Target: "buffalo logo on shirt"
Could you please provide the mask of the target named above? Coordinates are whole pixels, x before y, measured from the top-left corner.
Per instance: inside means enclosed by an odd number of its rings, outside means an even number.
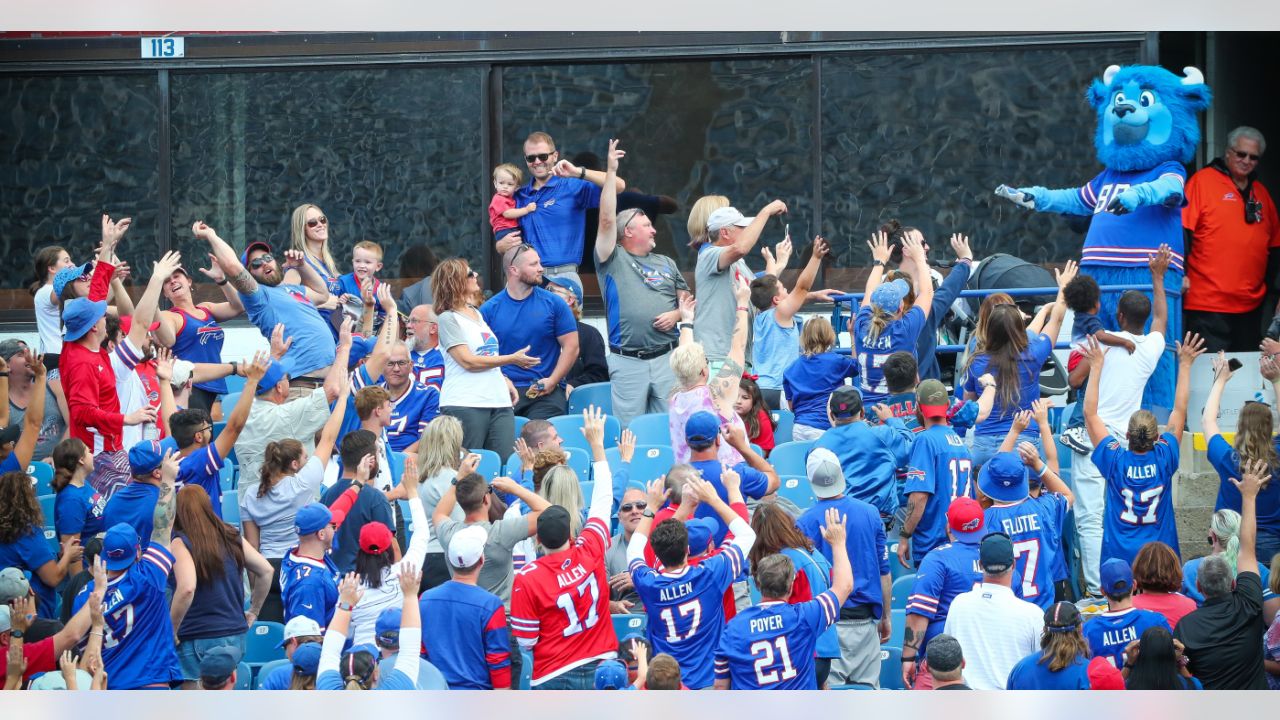
[[[1234,201],[1238,200],[1238,196],[1234,192],[1230,192],[1225,193],[1222,199],[1224,201]]]
[[[292,298],[301,303],[309,305],[312,304],[304,292],[294,289],[289,289],[287,292]]]
[[[481,332],[482,341],[481,345],[476,349],[476,355],[486,357],[495,357],[499,355],[499,345],[496,336],[489,332]]]
[[[223,329],[219,326],[209,325],[197,328],[197,336],[199,345],[205,345],[212,341],[222,341],[225,339]]]
[[[542,203],[543,208],[554,206],[556,203],[556,198],[551,198]]]

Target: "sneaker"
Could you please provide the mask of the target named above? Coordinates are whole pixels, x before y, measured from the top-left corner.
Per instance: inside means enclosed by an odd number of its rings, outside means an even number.
[[[1060,434],[1059,438],[1061,442],[1073,451],[1085,456],[1089,456],[1093,452],[1094,447],[1088,435],[1087,430],[1083,427],[1073,427],[1065,430]]]

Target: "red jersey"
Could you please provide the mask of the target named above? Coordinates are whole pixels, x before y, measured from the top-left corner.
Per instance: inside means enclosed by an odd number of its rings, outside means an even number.
[[[610,543],[608,525],[595,517],[589,519],[578,537],[567,550],[541,557],[521,568],[515,575],[511,599],[511,624],[514,636],[526,646],[533,640],[533,669],[531,685],[535,686],[585,664],[616,657],[618,642],[611,619],[605,553]]]
[[[59,362],[60,377],[68,405],[69,414],[68,429],[70,436],[82,440],[95,455],[102,452],[114,452],[122,449],[123,418],[116,386],[116,377],[108,350],[100,349],[94,352],[75,342],[64,343]]]

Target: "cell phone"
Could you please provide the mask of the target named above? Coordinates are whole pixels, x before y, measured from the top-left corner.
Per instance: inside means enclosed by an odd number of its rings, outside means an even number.
[[[788,240],[791,236],[790,237],[789,223],[784,224],[784,238]]]
[[[1242,366],[1242,362],[1235,358],[1229,358],[1227,364],[1228,369],[1232,372],[1239,370]]]

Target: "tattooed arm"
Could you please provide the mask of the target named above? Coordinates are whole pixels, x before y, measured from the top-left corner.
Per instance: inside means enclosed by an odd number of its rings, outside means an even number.
[[[179,470],[178,457],[173,451],[168,451],[165,456],[161,466],[161,487],[153,517],[153,529],[151,537],[151,544],[158,544],[166,549],[170,547],[173,526],[176,514],[176,498],[175,481]]]
[[[215,259],[230,283],[236,290],[245,295],[251,295],[257,291],[258,285],[234,251],[214,230],[202,221],[196,221],[192,228],[196,238],[205,240],[209,245]]]

